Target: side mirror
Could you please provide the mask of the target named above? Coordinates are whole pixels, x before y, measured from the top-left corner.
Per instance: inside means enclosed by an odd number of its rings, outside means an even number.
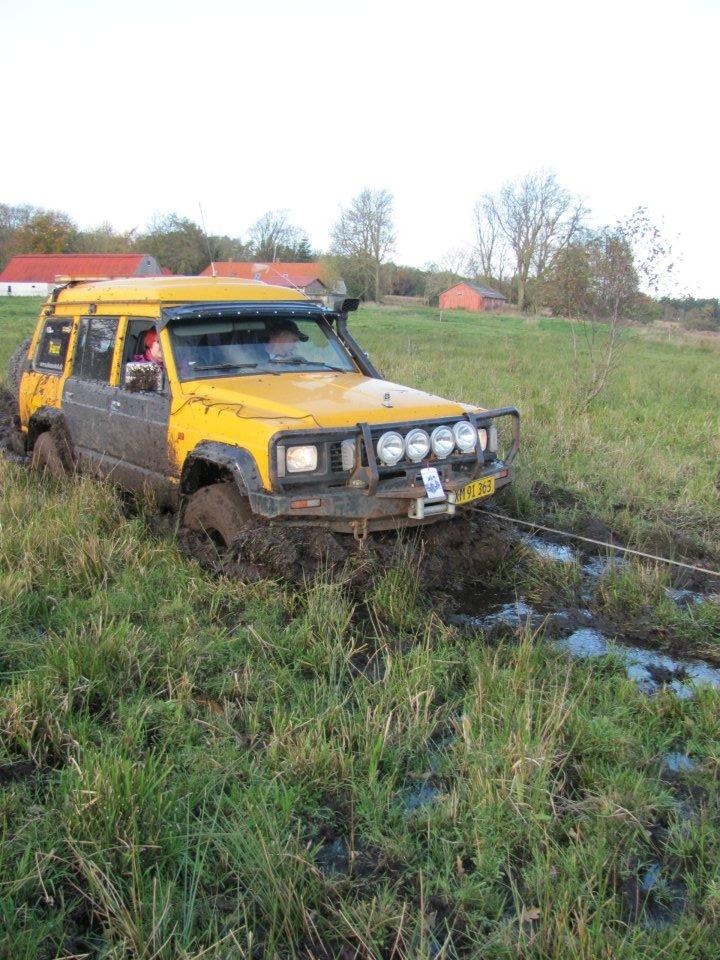
[[[128,362],[125,367],[124,388],[131,392],[158,392],[162,390],[163,382],[163,371],[157,364],[149,362]]]

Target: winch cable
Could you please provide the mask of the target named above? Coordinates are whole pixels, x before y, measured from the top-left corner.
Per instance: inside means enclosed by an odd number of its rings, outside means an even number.
[[[533,522],[521,520],[481,508],[468,507],[474,512],[513,524],[523,526],[535,530],[580,541],[611,550],[666,564],[720,578],[720,572],[696,565],[690,564],[615,544],[556,529]]]

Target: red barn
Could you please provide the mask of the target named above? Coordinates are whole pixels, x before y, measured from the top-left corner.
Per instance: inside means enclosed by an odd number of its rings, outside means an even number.
[[[439,305],[441,310],[460,309],[477,312],[503,309],[507,304],[507,298],[501,293],[483,285],[466,281],[461,281],[439,295]]]

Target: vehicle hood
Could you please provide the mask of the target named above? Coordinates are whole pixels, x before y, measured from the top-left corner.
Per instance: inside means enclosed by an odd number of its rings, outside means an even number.
[[[272,421],[275,429],[354,426],[360,422],[378,424],[456,416],[475,408],[402,385],[353,373],[339,373],[328,371],[268,374],[186,382],[182,385],[183,393],[182,403],[202,406],[219,413],[225,410],[231,416]]]

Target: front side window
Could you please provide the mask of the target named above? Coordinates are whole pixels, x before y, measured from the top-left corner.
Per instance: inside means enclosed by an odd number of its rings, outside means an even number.
[[[64,368],[72,327],[72,321],[69,317],[58,320],[47,320],[44,324],[36,354],[35,367],[61,374]]]
[[[328,370],[343,372],[355,372],[356,368],[326,321],[313,317],[201,318],[175,321],[170,327],[174,360],[181,380],[200,379],[248,374]]]
[[[118,318],[102,317],[83,317],[80,324],[73,367],[73,375],[80,379],[107,383],[110,379],[114,346],[119,322]]]

